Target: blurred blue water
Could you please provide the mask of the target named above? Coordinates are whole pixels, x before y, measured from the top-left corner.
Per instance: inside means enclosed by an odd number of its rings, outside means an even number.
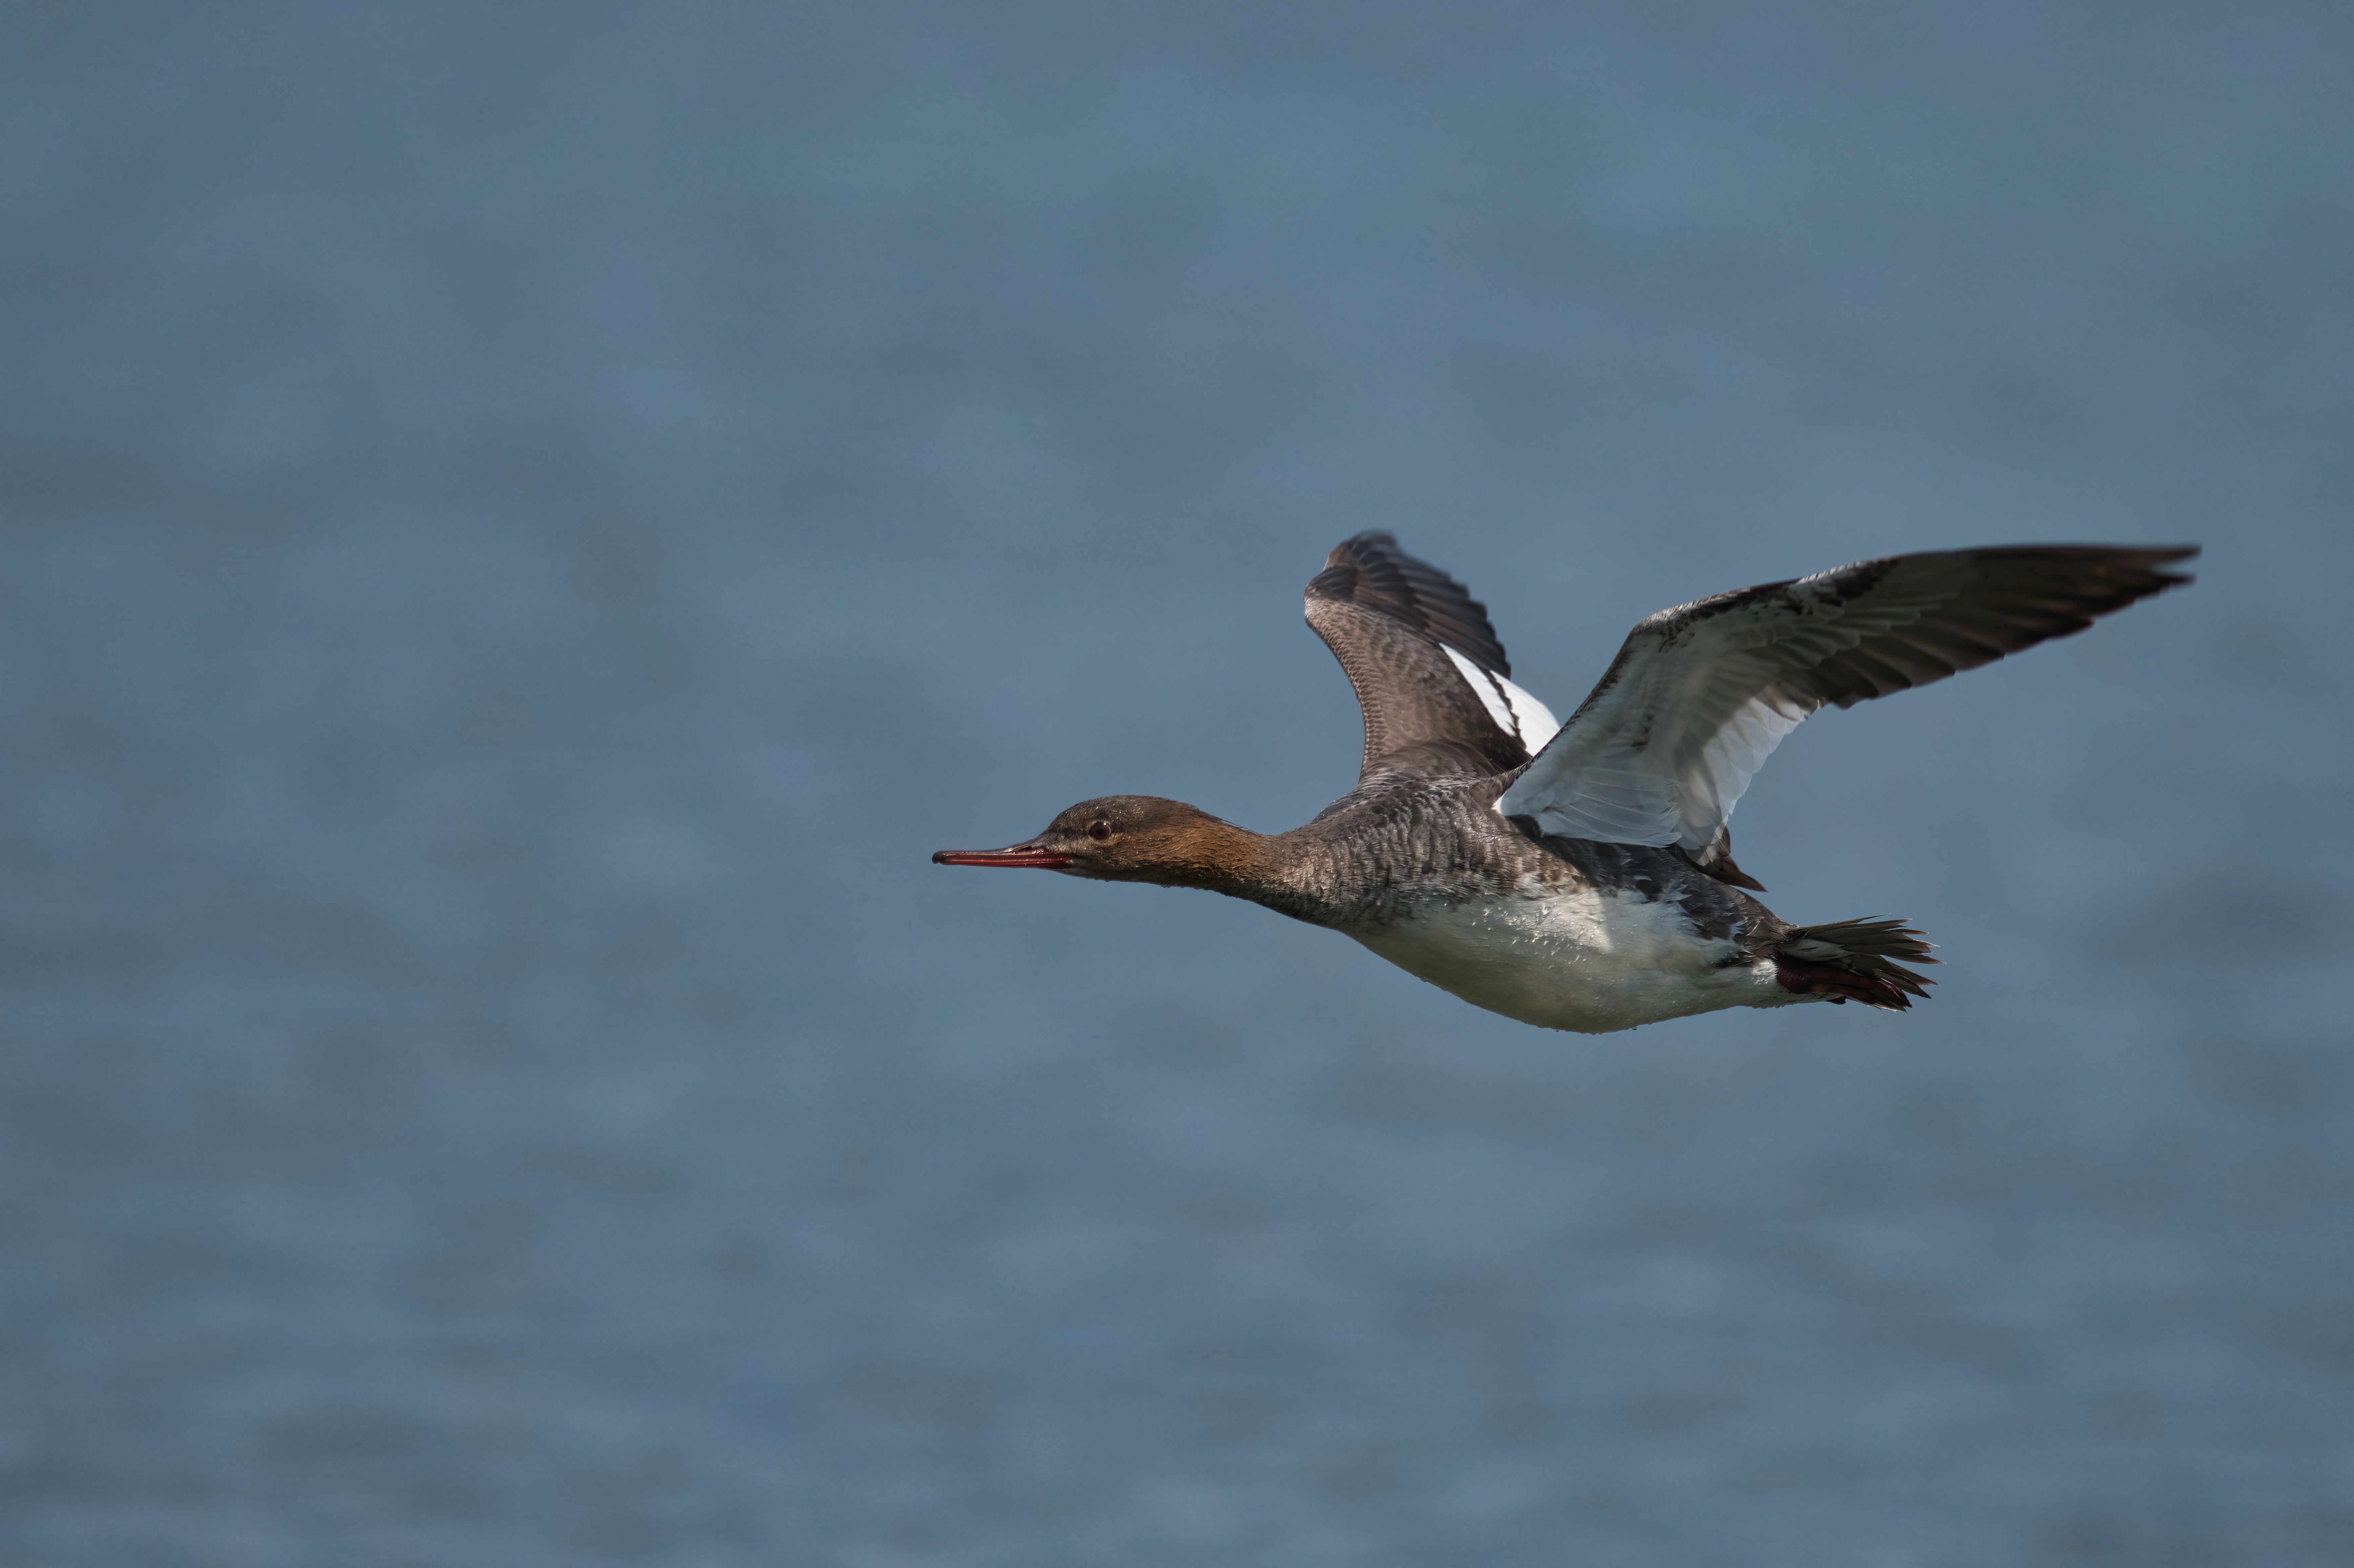
[[[0,816],[0,1555],[18,1565],[1564,1563],[2322,1565],[2354,1558],[2354,1067],[2344,1022],[2354,422],[2354,13],[2317,5],[1208,4],[23,7],[5,24]],[[1600,1040],[1543,1034],[1463,1007],[1338,939],[1216,898],[937,871],[929,850],[1011,841],[1093,793],[1168,793],[1261,829],[1298,822],[1351,782],[1357,719],[1297,597],[1333,540],[1385,525],[1487,598],[1525,685],[1573,705],[1633,619],[1670,602],[1876,553],[1996,540],[2205,541],[2202,583],[2065,644],[1794,736],[1740,811],[1740,855],[1794,918],[1904,913],[1945,944],[1939,998],[1917,1013],[1725,1014]]]

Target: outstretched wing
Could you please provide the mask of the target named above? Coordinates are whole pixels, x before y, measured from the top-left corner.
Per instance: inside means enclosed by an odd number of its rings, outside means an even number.
[[[1824,705],[1843,706],[1940,679],[2090,625],[2094,619],[2191,578],[2159,568],[2198,554],[2195,547],[2020,546],[1922,554],[1865,561],[1809,577],[1717,596],[1654,615],[1636,627],[1594,692],[1497,804],[1504,815],[1533,817],[1546,833],[1607,842],[1670,845],[1705,858],[1753,775],[1784,736]]]
[[[1403,552],[1387,532],[1367,532],[1338,545],[1306,591],[1306,620],[1333,652],[1352,683],[1364,718],[1365,746],[1361,774],[1503,772],[1521,767],[1551,737],[1559,725],[1544,705],[1510,682],[1508,661],[1481,605],[1448,576]]]

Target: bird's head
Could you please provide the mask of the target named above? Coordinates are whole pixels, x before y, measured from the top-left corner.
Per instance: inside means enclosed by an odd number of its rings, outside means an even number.
[[[1034,838],[998,851],[939,851],[931,857],[937,864],[1045,869],[1093,879],[1189,886],[1220,886],[1248,869],[1256,836],[1183,802],[1156,797],[1116,796],[1086,800],[1067,809]]]

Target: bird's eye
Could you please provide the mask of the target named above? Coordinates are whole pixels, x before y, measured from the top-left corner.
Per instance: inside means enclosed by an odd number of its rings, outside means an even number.
[[[1109,821],[1098,820],[1090,824],[1087,831],[1089,837],[1098,842],[1107,841],[1113,836],[1114,830]]]

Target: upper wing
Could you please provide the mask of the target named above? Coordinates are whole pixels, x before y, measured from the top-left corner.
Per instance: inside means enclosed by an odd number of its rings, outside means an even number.
[[[1334,653],[1352,683],[1364,718],[1365,744],[1361,777],[1375,773],[1504,772],[1520,767],[1553,735],[1559,724],[1544,706],[1509,681],[1509,662],[1479,603],[1446,574],[1404,553],[1387,532],[1367,532],[1338,545],[1306,591],[1306,620]]]
[[[2195,547],[2020,546],[1922,554],[1865,561],[1809,577],[1718,596],[1656,614],[1637,625],[1596,689],[1497,805],[1505,816],[1531,815],[1546,832],[1600,841],[1681,847],[1705,858],[1751,778],[1784,736],[1822,705],[1852,704],[1943,678],[2091,624],[2094,619],[2191,578],[2158,568],[2198,554]]]

